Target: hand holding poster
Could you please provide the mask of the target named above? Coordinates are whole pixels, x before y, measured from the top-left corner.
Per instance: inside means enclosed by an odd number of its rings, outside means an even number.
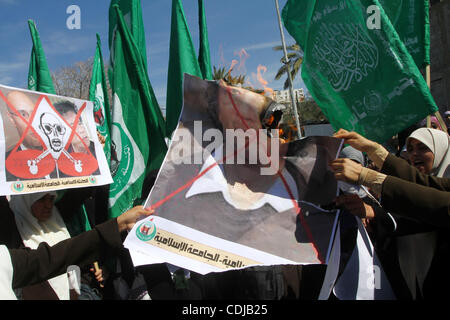
[[[257,265],[326,263],[335,228],[337,212],[324,210],[319,206],[330,204],[336,195],[337,184],[327,164],[338,155],[342,140],[329,137],[313,137],[285,144],[278,136],[278,130],[272,130],[281,117],[284,107],[263,95],[241,88],[228,86],[225,82],[203,81],[196,77],[185,75],[184,84],[184,104],[180,122],[174,134],[168,153],[145,205],[154,209],[156,214],[136,224],[124,243],[128,249],[149,255],[151,261],[165,261],[202,274]]]
[[[1,117],[0,136],[0,195],[32,193],[46,191],[100,185],[112,182],[109,170],[102,147],[97,138],[93,116],[93,107],[91,102],[3,86],[0,86],[0,113]]]

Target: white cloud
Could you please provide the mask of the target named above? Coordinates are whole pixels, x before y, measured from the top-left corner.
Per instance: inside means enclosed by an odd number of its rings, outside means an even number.
[[[95,48],[95,43],[92,36],[87,36],[68,34],[68,32],[58,31],[50,34],[41,39],[45,54],[48,56],[55,55],[59,55],[70,54],[80,52],[84,52],[87,50],[91,49],[93,56]]]
[[[17,71],[27,66],[26,65],[24,62],[6,63],[2,63],[4,62],[0,63],[0,74],[10,73],[16,71]]]
[[[157,43],[147,43],[147,52],[149,55],[153,55],[162,54],[160,53],[168,54],[169,52],[169,40],[166,41]]]
[[[14,86],[19,86],[19,83],[26,81],[27,76],[28,72],[29,60],[29,54],[22,53],[17,55],[16,55],[14,59],[0,61],[0,84]]]
[[[247,46],[242,47],[247,51],[264,49],[271,48],[281,44],[280,41],[269,41],[271,42],[266,42],[254,44]]]
[[[0,84],[8,86],[10,86],[14,83],[11,81],[15,80],[11,77],[9,76],[4,76],[0,77]]]
[[[15,5],[19,3],[19,0],[0,0],[0,4],[11,5]]]

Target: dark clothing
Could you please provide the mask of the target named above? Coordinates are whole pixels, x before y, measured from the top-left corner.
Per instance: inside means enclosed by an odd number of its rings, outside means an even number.
[[[109,185],[102,186],[79,188],[64,190],[64,195],[55,204],[65,222],[71,221],[72,217],[80,214],[83,205],[84,205],[89,223],[91,227],[104,222],[108,220],[108,205]]]
[[[13,277],[12,288],[19,288],[41,282],[62,274],[66,272],[68,266],[75,265],[84,266],[105,257],[121,248],[122,244],[116,219],[112,219],[105,223],[98,226],[94,229],[79,235],[79,236],[62,241],[51,247],[46,243],[41,243],[35,251],[27,248],[9,250],[13,268]]]
[[[383,184],[382,197],[382,206],[388,210],[411,219],[434,225],[435,227],[450,229],[450,192],[441,191],[428,187],[423,186],[394,177],[388,176]]]
[[[423,174],[416,168],[412,166],[406,161],[391,154],[389,154],[385,161],[381,170],[382,173],[415,183],[421,185],[431,187],[438,190],[443,191],[450,191],[450,179],[446,178],[441,178],[429,175]]]
[[[440,178],[420,173],[417,169],[411,166],[406,161],[389,154],[383,165],[381,172],[388,175],[382,186],[381,204],[386,209],[402,216],[436,226],[440,228],[450,228],[450,179],[444,178]]]
[[[450,179],[431,176],[420,173],[415,167],[411,166],[404,160],[389,154],[384,163],[381,172],[388,175],[382,186],[381,205],[395,216],[398,226],[396,231],[386,236],[384,241],[377,241],[377,251],[393,288],[398,299],[443,299],[449,297],[450,276],[448,274],[448,266],[450,262],[448,230],[450,226]],[[432,260],[423,282],[417,278],[408,279],[404,278],[404,274],[416,274],[416,270],[424,269],[420,265],[426,263],[424,259],[415,259],[402,250],[406,240],[405,235],[415,235],[419,235],[420,243],[413,244],[414,238],[409,240],[416,256],[421,257],[431,256]],[[416,292],[411,292],[409,288],[416,288]],[[410,262],[401,264],[400,260]],[[423,237],[428,234],[434,237]],[[416,280],[416,284],[409,282]]]
[[[5,245],[9,249],[15,249],[23,246],[21,237],[17,228],[15,219],[13,211],[10,208],[8,200],[5,196],[1,196],[0,199],[0,245]]]

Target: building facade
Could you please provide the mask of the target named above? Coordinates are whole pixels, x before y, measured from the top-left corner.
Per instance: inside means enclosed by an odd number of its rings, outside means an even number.
[[[450,24],[450,0],[446,0],[444,1],[431,1],[430,18],[430,35],[431,41],[430,56],[431,78],[431,92],[433,96],[441,114],[450,109]]]
[[[278,91],[274,91],[273,96],[273,100],[279,103],[283,103],[287,104],[291,103],[290,92],[289,90],[282,90]],[[301,89],[293,89],[294,93],[294,97],[297,103],[303,101],[305,97],[303,88],[299,88]]]

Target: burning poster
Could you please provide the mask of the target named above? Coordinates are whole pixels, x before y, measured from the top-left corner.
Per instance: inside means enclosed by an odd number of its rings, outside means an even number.
[[[288,143],[279,138],[278,124],[286,107],[261,94],[243,88],[230,86],[223,81],[206,81],[185,74],[184,83],[184,104],[181,117],[162,167],[145,205],[155,210],[155,214],[137,223],[126,239],[125,244],[132,254],[150,263],[167,262],[202,274],[257,265],[292,264],[323,264],[327,262],[336,224],[337,211],[325,210],[337,195],[337,184],[327,164],[339,154],[341,140],[330,137],[312,137]]]
[[[112,179],[101,144],[98,140],[93,117],[93,107],[91,102],[3,86],[0,86],[0,113],[1,117],[0,138],[0,195],[32,193],[44,191],[101,185],[111,183]]]

